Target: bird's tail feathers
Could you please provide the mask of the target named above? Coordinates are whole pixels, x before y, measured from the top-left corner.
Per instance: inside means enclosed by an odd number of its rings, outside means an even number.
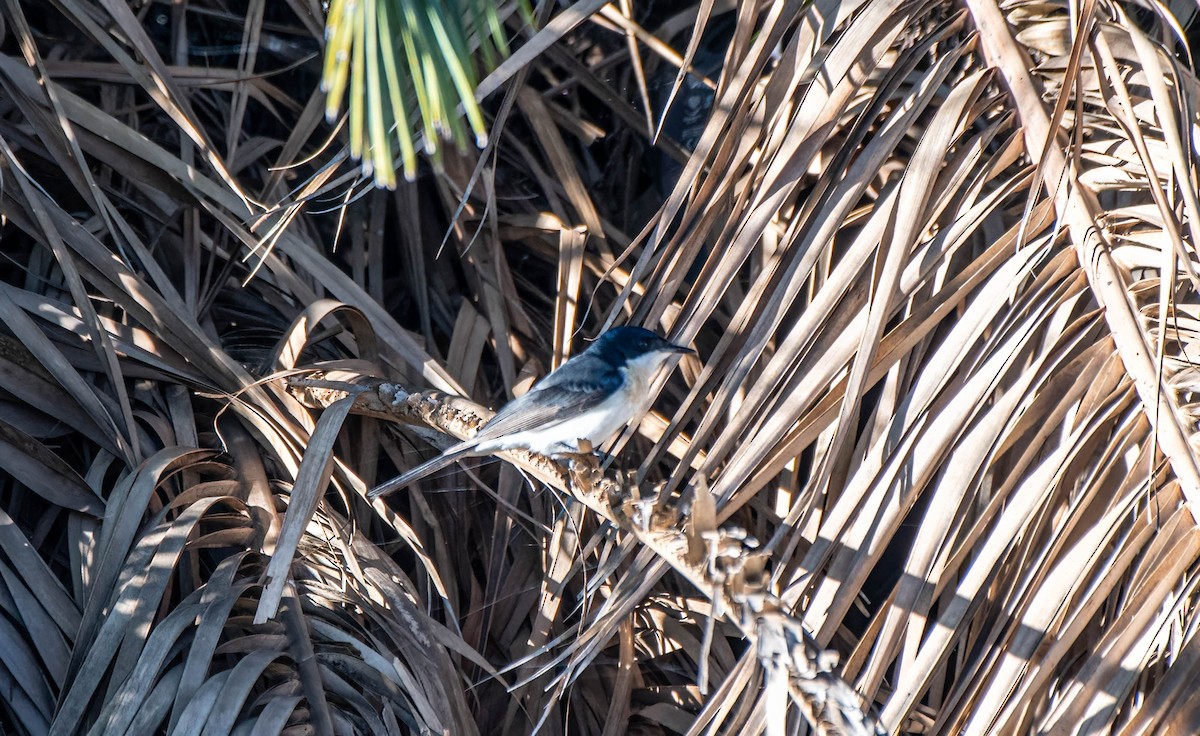
[[[476,442],[465,442],[446,450],[443,454],[433,458],[370,490],[367,496],[372,500],[376,499],[394,492],[416,481],[442,469],[465,457],[472,455],[476,450]]]

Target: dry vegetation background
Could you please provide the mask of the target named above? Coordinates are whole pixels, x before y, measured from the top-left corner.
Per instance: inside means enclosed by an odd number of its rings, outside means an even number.
[[[476,70],[488,145],[477,151],[464,123],[444,123],[466,146],[429,136],[437,161],[402,152],[416,178],[384,190],[351,158],[357,128],[326,120],[321,81],[325,14],[317,1],[3,0],[0,58],[0,732],[18,734],[530,733],[563,734],[870,733],[1009,734],[1200,734],[1199,498],[1200,218],[1194,133],[1200,94],[1187,43],[1195,5],[1083,0],[838,0],[604,4],[493,6],[513,56]],[[548,466],[476,461],[372,505],[365,490],[434,452],[442,430],[468,431],[478,411],[450,394],[498,407],[611,322],[645,323],[697,348],[663,383],[654,406],[597,483],[575,486]],[[464,7],[401,1],[418,27]],[[699,71],[677,90],[680,64]],[[350,82],[349,108],[366,98]]]

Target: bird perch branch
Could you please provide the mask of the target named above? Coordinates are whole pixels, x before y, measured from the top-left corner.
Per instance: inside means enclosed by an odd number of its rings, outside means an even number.
[[[716,529],[714,514],[691,512],[712,503],[706,488],[692,488],[692,502],[687,510],[650,496],[613,470],[603,474],[594,464],[588,471],[573,471],[547,458],[522,451],[510,451],[500,455],[541,482],[570,495],[622,531],[631,534],[692,583],[735,623],[754,646],[764,670],[768,699],[773,691],[789,691],[817,733],[832,736],[863,736],[884,733],[875,719],[863,709],[857,693],[833,671],[837,664],[836,653],[820,650],[797,618],[786,611],[777,597],[767,591],[766,556],[753,550],[756,544],[737,529]],[[289,379],[289,389],[309,407],[324,408],[352,393],[356,395],[351,413],[409,425],[426,435],[429,428],[458,439],[468,439],[492,413],[470,401],[436,392],[412,393],[400,385],[351,373],[329,373]]]

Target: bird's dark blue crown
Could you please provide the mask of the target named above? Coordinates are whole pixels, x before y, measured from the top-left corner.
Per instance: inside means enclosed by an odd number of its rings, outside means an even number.
[[[674,346],[652,331],[636,326],[620,326],[607,331],[588,347],[587,351],[612,364],[618,365],[651,352],[673,350]]]

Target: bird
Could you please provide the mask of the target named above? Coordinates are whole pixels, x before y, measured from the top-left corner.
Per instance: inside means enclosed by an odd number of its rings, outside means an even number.
[[[652,380],[672,355],[694,354],[694,350],[668,341],[650,330],[636,326],[620,326],[604,332],[582,352],[566,361],[533,386],[528,392],[508,403],[471,438],[451,446],[440,455],[372,489],[367,496],[373,500],[398,490],[465,457],[484,456],[515,448],[551,457],[588,453],[611,438],[633,419],[647,397]]]

